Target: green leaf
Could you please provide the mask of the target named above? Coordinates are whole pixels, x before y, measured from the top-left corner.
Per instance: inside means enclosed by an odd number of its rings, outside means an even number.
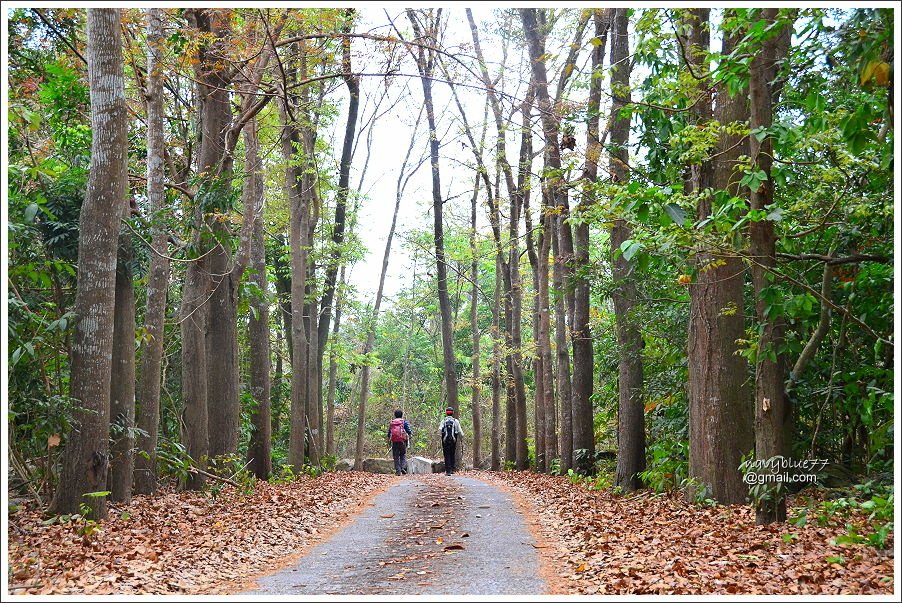
[[[761,126],[749,132],[756,138],[756,140],[759,142],[763,141],[768,135],[768,131],[766,127]]]
[[[621,244],[620,249],[623,257],[626,261],[630,261],[642,248],[642,244],[640,242],[632,240],[626,240]]]
[[[93,492],[83,494],[83,497],[98,498],[106,497],[111,494],[111,491],[99,491]]]
[[[668,203],[664,208],[665,212],[673,222],[681,226],[683,226],[686,221],[687,214],[686,214],[685,210],[675,203]]]

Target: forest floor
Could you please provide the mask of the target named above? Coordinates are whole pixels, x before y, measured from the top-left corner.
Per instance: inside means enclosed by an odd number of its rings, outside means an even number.
[[[443,475],[394,477],[352,472],[331,473],[286,484],[260,483],[250,496],[227,487],[214,499],[199,493],[167,492],[155,497],[139,497],[87,531],[85,522],[53,523],[26,505],[10,514],[8,532],[10,594],[186,593],[335,594],[744,594],[891,594],[893,590],[893,535],[886,550],[852,544],[835,544],[832,540],[847,533],[846,523],[861,524],[865,518],[853,516],[798,527],[787,524],[755,526],[753,512],[746,506],[699,506],[647,492],[626,496],[590,490],[565,478],[524,472],[474,472],[448,477]]]
[[[834,539],[848,534],[847,523],[864,532],[865,516],[835,517],[821,527],[813,519],[801,528],[785,523],[757,527],[752,509],[748,505],[704,506],[689,504],[674,496],[656,495],[647,490],[630,496],[617,496],[609,490],[592,491],[565,478],[527,472],[475,472],[476,476],[511,492],[518,501],[539,541],[548,546],[541,552],[560,579],[554,591],[572,594],[893,594],[894,582],[893,535],[884,551],[862,544],[833,544]],[[799,500],[790,497],[790,506]]]

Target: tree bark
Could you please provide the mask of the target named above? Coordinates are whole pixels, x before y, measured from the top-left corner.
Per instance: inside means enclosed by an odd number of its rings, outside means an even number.
[[[556,238],[554,214],[543,210],[543,222],[538,261],[538,352],[541,358],[542,384],[544,391],[541,402],[536,401],[537,408],[541,406],[541,412],[536,412],[541,418],[541,425],[537,424],[536,452],[537,460],[537,471],[547,472],[556,453],[556,435],[554,377],[550,333],[550,301],[548,259],[553,240]]]
[[[472,373],[471,412],[473,428],[472,462],[474,468],[480,468],[482,453],[481,400],[480,341],[481,336],[478,324],[478,282],[479,272],[478,268],[477,221],[477,204],[479,189],[480,176],[477,175],[471,200],[470,248],[471,254],[470,274],[471,284],[470,315],[470,323],[472,338],[472,353],[471,357]]]
[[[568,399],[562,396],[562,471],[575,466],[573,451],[579,448],[577,441],[588,441],[588,434],[583,433],[578,438],[576,433],[582,417],[591,416],[592,412],[591,396],[593,391],[594,367],[593,349],[590,326],[590,303],[591,287],[587,272],[590,266],[590,233],[588,221],[582,220],[574,226],[574,270],[572,276],[574,292],[574,309],[570,336],[573,360],[572,398]],[[592,75],[590,83],[587,112],[587,139],[584,175],[586,185],[579,210],[587,209],[595,203],[594,185],[598,176],[598,164],[601,152],[599,130],[602,68],[612,9],[596,10],[593,16],[595,38],[599,41],[592,50]]]
[[[51,514],[78,513],[83,502],[91,507],[91,518],[98,520],[107,517],[106,497],[87,497],[83,495],[106,490],[109,449],[108,443],[113,342],[117,243],[121,210],[127,191],[127,122],[122,53],[120,9],[88,9],[87,18],[88,81],[90,90],[92,139],[91,164],[85,200],[81,212],[75,309],[76,319],[71,351],[70,395],[79,405],[73,418],[77,428],[69,433],[58,486],[50,507]]]
[[[503,268],[503,263],[496,255],[495,272],[495,285],[492,310],[492,339],[493,343],[491,383],[492,387],[491,442],[490,465],[492,471],[497,471],[501,469],[501,389],[502,385],[501,362],[502,353],[501,348],[501,327],[500,323],[501,317],[501,295],[502,281],[501,272]]]
[[[749,232],[749,249],[752,278],[756,299],[756,313],[760,331],[756,369],[755,422],[755,445],[756,459],[765,461],[776,456],[791,457],[791,447],[787,437],[790,433],[791,412],[785,388],[787,361],[783,349],[786,326],[782,316],[770,317],[765,299],[765,289],[772,284],[771,270],[776,266],[776,234],[773,220],[750,221]],[[774,188],[771,176],[773,149],[773,139],[768,133],[761,141],[753,132],[772,127],[775,95],[772,89],[780,64],[787,58],[792,27],[783,25],[779,35],[763,40],[751,63],[749,88],[750,102],[750,128],[753,133],[749,138],[750,152],[753,168],[764,172],[768,177],[757,189],[750,191],[750,210],[765,210],[774,201]],[[759,501],[756,507],[756,522],[760,525],[787,520],[785,496],[779,495],[765,501]],[[770,27],[775,25],[778,15],[778,8],[763,8],[760,16]]]
[[[325,450],[327,455],[336,455],[334,432],[334,415],[337,380],[338,358],[337,350],[343,299],[341,289],[345,281],[345,265],[342,265],[338,282],[338,291],[335,304],[334,322],[329,350],[329,369],[326,410],[325,439]]]
[[[519,9],[528,47],[537,102],[541,117],[542,129],[545,141],[544,155],[546,176],[545,185],[548,189],[551,203],[555,207],[563,226],[558,229],[560,260],[565,267],[571,262],[574,255],[573,236],[567,220],[569,216],[568,196],[561,177],[561,160],[559,142],[559,122],[555,108],[548,91],[548,81],[545,63],[545,35],[541,30],[544,25],[544,14],[537,9]],[[591,403],[588,399],[584,401],[580,399],[573,401],[583,403],[573,408],[574,450],[580,449],[588,452],[582,458],[591,459],[594,455],[594,432]],[[572,306],[569,298],[567,306]]]
[[[150,494],[157,490],[156,454],[160,416],[160,400],[164,327],[170,272],[170,263],[167,256],[167,232],[163,224],[163,209],[165,205],[163,116],[162,77],[157,58],[163,37],[161,8],[148,9],[147,42],[147,81],[145,94],[147,99],[147,195],[150,206],[152,249],[146,289],[145,338],[142,342],[141,367],[137,392],[138,411],[137,416],[138,435],[134,477],[135,493]]]
[[[335,286],[344,238],[350,171],[357,124],[360,94],[359,89],[359,77],[352,73],[351,56],[351,36],[345,36],[342,41],[342,63],[344,72],[343,77],[349,93],[349,104],[342,150],[339,166],[339,179],[336,194],[336,204],[332,235],[332,249],[329,263],[326,268],[320,312],[318,335],[319,350],[318,357],[320,377],[322,373],[322,362],[331,321],[332,307],[335,294]],[[352,32],[355,9],[347,9],[345,14],[348,20],[342,31],[348,33]]]
[[[738,257],[699,246],[696,251],[697,278],[690,291],[689,348],[689,475],[709,497],[723,504],[740,504],[745,502],[747,488],[739,468],[742,456],[750,452],[754,444],[751,396],[746,385],[748,378],[748,364],[737,352],[736,341],[744,336],[743,282],[745,269]],[[697,215],[700,220],[708,217],[713,211],[712,197],[701,193],[709,187],[733,196],[739,193],[739,176],[733,171],[738,157],[748,153],[747,141],[736,135],[723,135],[717,145],[714,159],[705,161],[694,169],[692,191],[699,195]],[[724,84],[717,88],[716,120],[723,125],[748,119],[747,99],[741,95],[730,98]],[[691,54],[697,47],[706,50],[704,20],[697,18],[702,13],[707,18],[706,9],[694,9],[695,20],[692,25]],[[738,42],[738,34],[724,34],[722,53],[727,56]],[[698,121],[704,121],[711,111],[701,101],[696,108]]]
[[[443,204],[440,174],[439,145],[432,92],[432,75],[435,62],[435,51],[419,45],[414,52],[423,91],[429,134],[431,164],[434,231],[434,249],[436,257],[437,277],[437,290],[441,320],[444,381],[447,395],[447,404],[457,415],[459,403],[456,363],[453,345],[453,328],[447,278],[447,269],[444,245]],[[412,9],[408,9],[407,14],[417,38],[422,39],[426,34],[437,40],[441,16],[441,9],[437,10],[425,30],[420,24],[417,15]]]
[[[522,190],[514,180],[513,171],[506,155],[506,127],[499,100],[484,60],[477,28],[470,9],[466,9],[475,51],[480,66],[482,81],[485,87],[496,125],[496,164],[504,177],[510,201],[509,246],[507,260],[504,255],[504,246],[501,239],[500,214],[497,202],[490,197],[490,220],[496,245],[498,265],[502,273],[503,297],[503,323],[506,350],[504,363],[506,376],[505,382],[506,398],[505,429],[505,460],[511,462],[516,461],[517,467],[522,469],[528,466],[526,439],[526,408],[525,387],[523,378],[520,325],[522,300],[519,275],[519,258],[518,229],[519,215],[524,202],[528,200],[528,191]],[[530,173],[532,148],[530,115],[533,91],[531,86],[520,109],[523,119],[520,150],[520,184],[529,183],[524,177]]]
[[[309,207],[303,189],[305,185],[304,166],[299,165],[295,153],[296,148],[308,149],[305,143],[302,147],[302,139],[296,123],[296,113],[301,110],[296,98],[283,90],[280,106],[280,115],[283,128],[282,141],[283,157],[286,163],[286,192],[289,208],[289,238],[291,273],[290,295],[291,299],[291,394],[288,463],[298,470],[302,467],[305,461],[306,426],[307,418],[306,379],[308,375],[307,335],[303,316],[305,305],[305,283],[307,272],[307,239],[309,219]],[[289,71],[288,86],[296,80],[294,71]]]
[[[256,120],[251,120],[244,129],[246,178],[244,196],[245,220],[252,220],[250,251],[250,264],[252,272],[248,280],[257,286],[259,292],[251,300],[252,310],[248,326],[248,335],[250,350],[250,392],[257,405],[251,414],[252,429],[248,448],[249,470],[262,480],[268,479],[272,471],[271,374],[271,338],[269,322],[269,301],[267,296],[268,284],[266,265],[262,206],[264,197],[262,167],[258,150],[259,144]]]
[[[642,483],[637,474],[645,469],[645,440],[643,395],[642,336],[633,316],[638,304],[636,289],[635,265],[619,253],[622,243],[632,237],[631,229],[625,219],[615,219],[610,234],[614,287],[612,292],[619,353],[618,451],[615,484],[627,492],[640,488]],[[621,109],[630,102],[628,89],[630,76],[628,34],[628,8],[614,9],[611,27],[611,82],[612,94],[610,140],[611,144],[609,169],[612,181],[625,184],[629,178],[627,169],[629,158],[627,145],[631,120],[620,116]]]
[[[133,479],[135,438],[135,320],[136,314],[132,264],[134,257],[134,249],[130,231],[125,224],[120,224],[117,260],[112,367],[110,403],[110,492],[110,500],[130,504]],[[123,201],[121,215],[123,221],[130,217],[130,204]]]
[[[556,235],[552,241],[552,251],[555,257],[553,272],[553,286],[556,292],[554,303],[554,309],[556,353],[556,381],[560,411],[560,454],[548,459],[559,458],[561,470],[564,474],[572,465],[572,389],[570,359],[567,337],[565,297],[563,293],[564,284],[562,267],[557,260],[559,239]],[[556,424],[552,423],[550,432],[546,439],[549,447],[556,450],[558,442]],[[560,227],[560,218],[554,217],[554,228]],[[557,420],[554,414],[552,421]]]

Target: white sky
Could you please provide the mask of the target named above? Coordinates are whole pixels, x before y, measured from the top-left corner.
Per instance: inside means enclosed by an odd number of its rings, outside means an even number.
[[[366,258],[353,267],[349,281],[357,290],[361,301],[372,301],[377,290],[385,244],[391,221],[398,175],[423,98],[420,79],[397,77],[392,84],[393,96],[409,90],[396,108],[377,121],[373,137],[372,153],[362,190],[369,198],[363,202],[357,233],[368,249]],[[459,113],[446,83],[434,82],[433,89],[438,131],[442,145],[440,163],[443,198],[455,200],[443,205],[446,228],[450,217],[458,224],[468,224],[474,172],[458,162],[473,163],[473,155],[459,127]],[[410,254],[405,250],[404,239],[410,229],[432,229],[431,175],[428,160],[410,180],[402,200],[385,287],[386,304],[390,304],[394,295],[411,283],[412,267]],[[491,8],[472,8],[479,29],[482,48],[491,74],[497,73],[494,63],[501,61],[500,41],[491,33],[495,19]],[[471,34],[463,7],[444,8],[450,18],[443,42],[447,46],[465,45],[464,54],[473,55]],[[479,142],[486,94],[480,89],[456,87],[475,138]],[[522,83],[517,74],[525,48],[511,46],[508,55],[509,75],[501,85],[512,94],[519,95]],[[389,24],[384,10],[362,8],[357,32]],[[343,139],[347,105],[347,89],[342,87],[337,93],[342,100],[342,112],[336,120],[332,135],[335,142],[332,148],[339,148]],[[427,126],[424,112],[410,162],[414,164],[427,152]],[[361,113],[368,96],[377,94],[385,87],[382,78],[364,77],[362,81]],[[371,59],[354,54],[354,71],[378,71],[380,58]],[[362,140],[354,158],[351,182],[356,186],[365,158],[365,148]],[[401,31],[407,35],[410,25],[402,9],[390,9],[390,14]],[[508,157],[515,163],[519,142],[512,136],[508,143]],[[400,72],[414,75],[418,72],[407,53]],[[495,127],[491,121],[486,144],[493,144]],[[478,216],[484,227],[489,228],[487,218],[483,209]],[[485,162],[491,163],[490,154],[485,152]],[[484,195],[480,195],[480,206],[484,207]],[[471,78],[466,83],[480,84]]]

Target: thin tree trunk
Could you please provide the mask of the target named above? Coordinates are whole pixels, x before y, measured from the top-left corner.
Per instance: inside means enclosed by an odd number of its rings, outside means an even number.
[[[453,345],[453,335],[452,312],[448,290],[447,268],[444,245],[443,204],[440,171],[439,145],[432,92],[432,75],[435,62],[435,51],[419,46],[415,52],[415,57],[417,64],[424,96],[424,102],[429,130],[429,143],[431,162],[433,213],[434,248],[436,257],[438,299],[441,318],[441,324],[444,380],[448,399],[447,404],[457,415],[459,402],[455,355]],[[424,32],[413,9],[408,9],[407,13],[418,39],[430,35],[437,40],[442,10],[438,9]]]
[[[689,474],[712,498],[724,504],[740,504],[745,501],[747,489],[739,468],[742,456],[750,452],[754,444],[751,396],[746,386],[748,365],[736,352],[736,341],[744,336],[743,284],[745,269],[739,258],[701,247],[696,250],[697,279],[690,289],[689,355]],[[693,191],[699,193],[709,186],[736,196],[739,192],[734,170],[737,158],[749,152],[740,135],[723,135],[717,145],[715,159],[702,163],[693,177]],[[739,95],[730,99],[725,85],[719,85],[716,121],[724,125],[748,119],[746,97]],[[711,197],[701,195],[698,200],[697,219],[705,219],[713,212]],[[724,34],[722,53],[728,56],[738,41],[737,34]],[[700,120],[711,111],[699,102]],[[692,31],[705,28],[706,24],[697,19]]]
[[[324,355],[331,321],[332,307],[335,296],[335,285],[338,266],[341,260],[346,218],[346,208],[349,191],[349,178],[358,118],[359,98],[359,77],[352,73],[351,54],[351,36],[345,36],[342,41],[342,53],[343,77],[349,92],[349,102],[344,141],[339,167],[339,176],[332,236],[332,252],[326,271],[319,318],[316,363],[316,383],[322,383]],[[327,417],[325,449],[328,453],[330,447],[328,443],[329,437],[332,432],[330,404],[334,405],[334,390],[331,390],[332,402],[327,404],[326,413]],[[343,30],[348,33],[352,32],[355,9],[351,8],[344,11],[347,21]],[[319,406],[322,407],[322,397],[319,393],[317,397]],[[323,441],[322,428],[320,428],[319,443]],[[330,388],[332,381],[331,360],[330,360]]]
[[[305,184],[304,167],[298,165],[294,149],[301,146],[301,137],[296,124],[297,114],[301,109],[296,99],[285,92],[279,107],[283,127],[282,144],[283,157],[286,163],[286,184],[289,209],[289,241],[291,264],[291,375],[290,431],[288,453],[288,462],[297,470],[304,464],[306,436],[306,379],[308,374],[305,323],[303,314],[305,306],[305,283],[307,271],[307,240],[309,217],[308,197],[302,190]],[[291,85],[295,80],[295,73],[291,69],[287,84]]]
[[[558,231],[560,260],[565,268],[564,280],[568,279],[566,268],[574,257],[573,236],[567,220],[569,216],[568,196],[561,177],[561,160],[559,142],[559,123],[555,115],[553,103],[548,91],[548,82],[545,60],[544,12],[537,9],[519,9],[529,52],[537,104],[540,111],[542,127],[545,143],[544,153],[546,176],[545,185],[549,192],[550,204],[555,206],[562,224]],[[594,455],[594,434],[591,403],[573,407],[574,449],[585,450],[583,457],[589,463]],[[567,308],[576,306],[572,295],[567,295]]]
[[[308,296],[312,299],[308,306],[309,316],[309,325],[306,331],[311,334],[308,347],[308,365],[307,388],[308,410],[308,427],[311,439],[308,443],[308,454],[310,458],[310,464],[316,466],[320,465],[324,441],[322,427],[322,419],[323,413],[321,391],[321,374],[318,369],[319,354],[317,333],[319,316],[317,303],[313,296]],[[310,271],[311,276],[313,272],[312,265]]]
[[[547,472],[552,459],[548,452],[557,447],[548,440],[555,435],[552,431],[556,425],[554,419],[554,383],[550,333],[550,300],[548,263],[552,240],[555,236],[552,212],[543,211],[542,228],[539,240],[539,249],[537,269],[537,309],[536,316],[538,323],[537,353],[541,359],[540,370],[542,375],[541,384],[543,391],[542,399],[536,398],[536,413],[537,417],[536,430],[536,445],[537,471]],[[539,383],[537,374],[537,388]]]
[[[572,390],[569,353],[567,338],[565,297],[562,292],[564,287],[562,266],[558,261],[558,236],[552,239],[552,251],[555,257],[553,269],[553,286],[556,292],[554,306],[556,354],[557,358],[555,366],[561,425],[559,442],[561,450],[557,453],[558,440],[557,417],[557,410],[553,408],[549,434],[546,438],[546,443],[550,451],[554,451],[554,455],[549,457],[549,463],[555,458],[559,458],[561,470],[565,473],[572,465]],[[560,226],[560,218],[554,217],[553,222],[556,227]]]
[[[127,192],[127,122],[122,53],[120,9],[87,9],[87,46],[92,132],[91,165],[86,195],[79,221],[79,250],[75,308],[76,320],[71,351],[70,395],[79,406],[73,417],[77,428],[68,435],[59,482],[50,507],[51,514],[78,513],[82,502],[90,506],[92,519],[104,519],[107,513],[106,497],[84,497],[84,494],[106,490],[109,449],[108,443],[114,319],[116,267],[116,251],[121,211]]]
[[[123,223],[120,227],[117,260],[113,347],[110,404],[110,453],[110,500],[130,504],[134,470],[135,366],[135,318],[136,314],[132,264],[134,257],[134,249],[130,231]],[[121,218],[126,221],[131,213],[129,203],[122,203]]]
[[[271,340],[267,277],[262,206],[264,197],[262,167],[258,152],[259,145],[256,120],[251,120],[245,128],[245,168],[246,176],[244,206],[247,219],[252,219],[250,258],[252,273],[248,279],[257,286],[259,295],[252,298],[251,303],[252,310],[248,326],[248,335],[250,350],[250,391],[256,403],[256,407],[251,415],[252,429],[248,448],[249,470],[262,480],[268,479],[272,470],[271,374]]]
[[[591,286],[587,274],[590,264],[590,233],[588,221],[582,220],[574,228],[574,270],[572,276],[574,292],[574,309],[570,336],[573,358],[572,398],[568,399],[562,394],[562,471],[575,467],[574,450],[579,448],[578,442],[588,441],[588,434],[584,433],[577,436],[577,429],[586,429],[585,421],[580,418],[592,415],[591,395],[593,391],[594,363],[590,323],[590,304]],[[586,159],[584,171],[585,185],[580,210],[586,210],[595,203],[594,184],[598,176],[598,163],[601,151],[599,132],[601,88],[601,73],[609,27],[611,9],[595,10],[593,17],[595,38],[599,43],[593,47],[591,58],[592,66],[588,103]]]
[[[502,383],[501,366],[501,336],[500,332],[501,296],[502,281],[501,272],[503,268],[503,262],[496,257],[495,270],[495,284],[492,311],[492,339],[493,343],[492,358],[492,372],[491,376],[492,392],[491,437],[491,471],[498,471],[501,467],[501,387]]]
[[[540,329],[542,296],[541,295],[540,274],[543,270],[536,242],[538,238],[538,248],[544,252],[545,274],[547,278],[547,265],[548,255],[545,244],[550,234],[543,228],[536,229],[537,237],[533,236],[533,225],[530,208],[527,203],[523,210],[526,233],[526,248],[531,270],[533,307],[532,312],[532,318],[533,342],[537,353],[533,364],[534,382],[534,427],[536,454],[536,471],[544,471],[544,415],[546,403],[546,374]],[[544,217],[546,207],[543,200],[542,210],[539,215]],[[544,227],[545,220],[540,216],[540,225]]]
[[[783,348],[786,326],[782,317],[768,317],[764,291],[772,282],[771,270],[776,266],[776,237],[774,221],[769,220],[751,221],[749,228],[749,240],[752,278],[756,299],[756,315],[761,329],[756,367],[755,424],[755,444],[756,458],[763,461],[777,456],[790,457],[791,447],[788,438],[791,413],[785,389],[787,363]],[[750,130],[765,129],[772,127],[774,95],[771,84],[777,79],[778,65],[787,58],[792,27],[783,25],[780,35],[762,41],[762,46],[753,59],[750,68]],[[774,188],[771,176],[773,144],[770,134],[761,140],[753,133],[749,138],[750,152],[753,165],[766,174],[767,178],[758,189],[750,191],[750,210],[764,210],[773,202]],[[786,502],[784,496],[777,496],[760,502],[756,508],[756,523],[763,524],[786,521]],[[760,16],[770,26],[774,26],[778,13],[778,8],[764,8]]]
[[[473,429],[473,468],[480,468],[482,452],[481,444],[482,438],[481,415],[481,391],[482,387],[480,371],[480,333],[478,325],[478,280],[479,272],[478,267],[477,222],[477,205],[480,177],[477,175],[471,202],[470,246],[471,256],[470,274],[471,284],[470,315],[470,324],[472,336],[472,377],[471,410]]]
[[[486,68],[477,28],[470,9],[466,9],[467,16],[482,77],[496,125],[496,164],[504,176],[510,201],[509,248],[507,261],[504,257],[504,247],[501,240],[499,209],[496,202],[490,198],[490,215],[504,290],[504,318],[503,322],[506,352],[505,363],[506,380],[505,460],[509,462],[516,460],[518,468],[523,469],[528,465],[526,441],[526,398],[523,377],[520,326],[522,295],[520,290],[519,265],[518,225],[520,209],[528,199],[528,193],[514,182],[513,171],[506,155],[506,130],[505,121],[493,82]],[[529,184],[526,177],[530,172],[532,151],[530,113],[532,105],[532,87],[529,88],[526,101],[520,106],[523,119],[520,153],[520,185]]]
[[[156,453],[160,418],[160,400],[164,327],[169,282],[170,264],[167,255],[167,233],[162,222],[165,203],[164,178],[164,157],[162,77],[157,59],[163,37],[161,8],[148,9],[147,42],[147,87],[145,93],[147,100],[147,196],[149,201],[152,237],[152,250],[146,292],[145,326],[146,336],[142,342],[141,367],[137,392],[138,411],[137,418],[138,435],[134,477],[135,492],[141,494],[154,493],[157,487]]]
[[[342,308],[343,296],[341,289],[345,281],[346,266],[342,264],[337,288],[338,292],[336,297],[333,329],[329,349],[329,368],[326,413],[325,435],[326,439],[325,450],[327,455],[336,455],[334,432],[334,420],[335,400],[337,381],[338,355],[337,350]]]
[[[516,468],[523,471],[529,467],[527,442],[527,409],[525,387],[522,371],[523,364],[522,351],[522,284],[520,272],[519,224],[521,212],[529,219],[529,209],[532,156],[531,115],[534,88],[530,87],[521,106],[521,114],[523,119],[521,141],[518,162],[518,178],[514,193],[510,195],[509,249],[508,265],[510,277],[510,330],[511,370],[513,377],[513,387],[516,416]],[[527,220],[527,232],[531,228]]]
[[[615,484],[628,493],[642,486],[638,473],[645,470],[645,437],[643,391],[642,336],[634,315],[638,305],[636,286],[636,266],[620,252],[621,245],[632,237],[632,231],[626,220],[616,218],[610,232],[610,243],[614,284],[612,294],[619,351],[618,451]],[[610,139],[611,145],[609,169],[612,181],[624,184],[630,179],[627,169],[629,158],[627,146],[631,119],[620,115],[622,108],[630,102],[629,89],[630,72],[628,34],[628,8],[614,9],[611,27],[611,49],[610,62],[613,72],[611,78],[612,97]]]

